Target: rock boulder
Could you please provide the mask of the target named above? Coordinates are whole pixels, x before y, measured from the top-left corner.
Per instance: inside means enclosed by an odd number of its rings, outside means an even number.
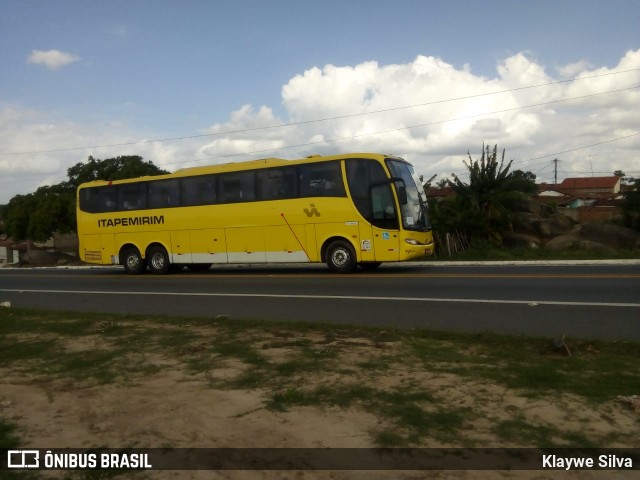
[[[584,239],[603,244],[614,249],[633,249],[640,248],[640,232],[636,231],[632,229],[613,224],[590,222],[581,225],[579,232],[579,236]]]

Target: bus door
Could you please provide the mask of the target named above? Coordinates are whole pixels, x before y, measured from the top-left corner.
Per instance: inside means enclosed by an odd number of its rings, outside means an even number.
[[[387,182],[371,186],[370,198],[371,200],[371,215],[373,243],[375,255],[375,261],[399,261],[400,257],[400,239],[398,221],[398,214],[391,188],[391,185]]]
[[[390,182],[381,164],[369,159],[347,159],[345,163],[348,184],[351,198],[356,208],[365,221],[361,221],[359,230],[361,247],[361,261],[399,261],[399,227],[397,210]]]

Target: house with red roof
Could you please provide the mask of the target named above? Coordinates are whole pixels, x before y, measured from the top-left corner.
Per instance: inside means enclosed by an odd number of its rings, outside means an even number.
[[[562,206],[566,206],[574,208],[584,206],[592,205],[596,203],[611,202],[621,196],[621,177],[615,176],[610,177],[583,177],[567,178],[562,181],[562,183],[553,185],[545,183],[538,185],[538,193],[537,198],[546,203],[552,202]]]
[[[538,194],[535,198],[541,202],[558,206],[560,212],[571,217],[580,222],[595,220],[602,220],[612,218],[619,214],[617,206],[622,198],[621,187],[621,177],[615,176],[607,177],[587,177],[565,178],[561,184],[544,184],[538,185]]]
[[[560,184],[555,187],[561,191],[576,196],[587,194],[605,194],[612,198],[620,193],[621,177],[617,176],[609,176],[607,177],[588,177],[566,178]]]

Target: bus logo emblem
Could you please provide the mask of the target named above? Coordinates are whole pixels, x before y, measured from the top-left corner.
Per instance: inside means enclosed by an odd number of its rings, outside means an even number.
[[[313,204],[310,204],[311,209],[307,208],[306,208],[303,210],[305,214],[309,217],[316,216],[320,217],[320,213],[319,212],[315,206],[315,204],[311,203]]]

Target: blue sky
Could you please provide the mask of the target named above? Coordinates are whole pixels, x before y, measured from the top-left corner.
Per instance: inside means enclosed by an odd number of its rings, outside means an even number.
[[[313,152],[328,153],[381,149],[407,157],[424,175],[460,173],[466,152],[479,153],[483,142],[506,148],[508,156],[548,181],[550,159],[529,159],[640,133],[638,89],[562,104],[523,108],[527,106],[640,85],[640,3],[636,0],[582,1],[347,1],[108,1],[0,1],[0,203],[6,203],[13,195],[64,179],[68,167],[92,155],[98,158],[137,153],[169,169],[226,161],[269,156],[293,158]],[[632,137],[558,156],[566,176],[580,176],[584,171],[606,172],[613,166],[640,174],[639,137]],[[596,77],[573,84],[555,85],[481,99],[478,103],[454,102],[335,121],[230,135],[138,144],[125,147],[73,149],[222,132],[406,106],[560,81],[581,76]],[[353,136],[357,139],[323,144],[317,142]],[[509,114],[490,113],[509,108],[522,108]],[[401,129],[432,122],[444,122],[421,128]],[[466,124],[449,120],[473,116]],[[277,149],[311,143],[306,147]],[[395,133],[374,134],[398,128]]]

